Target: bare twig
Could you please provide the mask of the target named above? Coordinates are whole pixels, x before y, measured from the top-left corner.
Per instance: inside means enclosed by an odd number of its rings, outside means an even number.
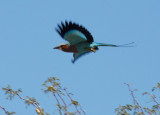
[[[59,97],[62,101],[65,106],[65,115],[67,115],[67,105],[62,97],[59,93],[60,92],[56,92]]]
[[[35,101],[33,101],[26,99],[22,97],[18,94],[16,95],[21,99],[25,101],[30,101],[34,107],[40,109],[41,111],[41,108],[39,104]]]
[[[59,98],[60,98],[64,105],[65,115],[67,115],[67,105],[62,97],[59,93],[59,90],[56,90],[54,87],[54,82],[53,80],[51,83],[53,88],[54,88],[53,93],[53,94],[56,99],[59,105],[60,103],[58,99],[55,94],[57,94]],[[60,85],[59,88],[60,89],[61,89]],[[60,110],[61,110],[61,109],[60,108]]]
[[[158,101],[157,100],[156,101],[157,97],[153,95],[148,92],[146,93],[152,98],[153,102],[155,102],[158,106],[158,109],[160,109],[160,107],[159,104],[160,105]]]
[[[149,94],[153,100],[153,102],[154,102],[158,105],[160,105],[156,99],[156,98],[153,94],[152,96],[149,92]]]
[[[67,91],[66,88],[64,90],[69,98],[70,98],[71,102],[73,102],[74,101]],[[81,113],[78,109],[77,105],[74,104],[75,107],[78,113],[81,115]]]
[[[4,110],[4,112],[8,115],[10,114],[5,108],[0,105],[0,108]]]
[[[83,110],[80,104],[79,103],[80,109],[83,113],[85,115],[86,115],[85,111]]]
[[[133,103],[137,105],[138,105],[138,108],[139,106],[138,111],[139,112],[139,107],[143,115],[145,115],[145,114],[143,110],[141,105],[139,104],[134,95],[133,90],[131,90],[130,85],[126,83],[125,84],[127,85],[133,99]]]
[[[35,101],[29,100],[22,97],[17,93],[17,96],[21,99],[25,101],[30,101],[33,106],[41,112],[39,113],[43,113],[43,112],[39,104]]]
[[[53,92],[53,96],[54,96],[58,104],[59,110],[60,115],[62,115],[61,109],[60,105],[61,107],[61,105],[58,99],[55,94],[55,92]]]

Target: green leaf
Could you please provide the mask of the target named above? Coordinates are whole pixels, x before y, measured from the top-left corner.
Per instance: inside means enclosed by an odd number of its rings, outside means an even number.
[[[144,92],[144,93],[141,94],[143,95],[150,94],[148,92]]]
[[[79,105],[78,102],[79,101],[72,100],[72,104],[76,105],[77,107]]]

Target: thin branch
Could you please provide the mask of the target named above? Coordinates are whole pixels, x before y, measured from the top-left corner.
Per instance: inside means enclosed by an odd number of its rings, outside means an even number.
[[[65,115],[67,115],[67,105],[64,100],[59,93],[60,92],[56,92],[57,94],[60,98],[65,106]]]
[[[65,115],[67,115],[67,105],[64,100],[59,93],[58,90],[56,91],[54,91],[53,94],[55,97],[58,103],[60,104],[59,100],[58,99],[55,94],[56,92],[58,96],[62,101],[64,105],[65,113]],[[54,88],[54,83],[56,82],[52,81],[51,83]],[[61,89],[60,85],[59,88],[60,89]],[[60,108],[60,110],[61,110],[61,109]]]
[[[156,98],[153,94],[152,96],[149,92],[149,94],[153,100],[157,105],[160,105],[156,99]]]
[[[67,91],[66,88],[64,89],[68,97],[70,98],[71,102],[74,101]],[[81,113],[78,109],[77,105],[74,104],[75,107],[78,113],[81,115]]]
[[[35,108],[40,110],[40,113],[44,113],[43,112],[40,106],[36,101],[32,101],[24,98],[22,97],[17,93],[17,96],[21,99],[25,101],[30,101],[31,103]]]
[[[126,83],[125,84],[127,85],[133,99],[134,104],[137,104],[141,111],[143,115],[145,115],[141,106],[136,99],[134,95],[133,90],[131,90],[130,85]],[[139,113],[139,108],[138,111]]]
[[[80,104],[79,103],[80,109],[84,114],[85,115],[86,115],[85,111],[83,110]]]
[[[60,105],[61,107],[61,105],[58,99],[55,94],[55,92],[53,92],[53,96],[54,96],[58,104],[59,110],[60,115],[62,115],[61,109]]]
[[[0,105],[0,108],[4,110],[4,112],[8,115],[10,114],[5,108]]]
[[[160,109],[159,104],[160,106],[159,102],[155,99],[157,99],[156,96],[152,95],[151,94],[147,92],[148,95],[152,98],[153,102],[154,102],[158,105],[158,109]]]

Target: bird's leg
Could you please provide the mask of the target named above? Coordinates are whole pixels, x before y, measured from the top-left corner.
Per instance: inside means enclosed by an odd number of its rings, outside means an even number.
[[[89,49],[95,53],[97,51],[92,47],[93,48]]]
[[[95,47],[90,48],[88,47],[89,48],[85,48],[83,49],[91,51],[95,53],[97,51],[93,48]]]
[[[89,48],[91,47],[88,47],[83,49],[91,51],[95,53],[97,49],[95,47]]]

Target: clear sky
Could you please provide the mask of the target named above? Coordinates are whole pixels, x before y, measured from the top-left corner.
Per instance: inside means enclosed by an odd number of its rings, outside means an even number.
[[[160,44],[160,0],[101,0],[97,1],[85,0],[64,0],[66,1],[58,0],[1,0],[0,3],[0,84],[0,88],[7,86],[9,84],[15,89],[21,88],[23,92],[22,96],[26,96],[35,97],[43,108],[50,113],[53,113],[55,109],[55,101],[53,97],[48,99],[48,96],[42,92],[42,88],[41,84],[49,77],[54,76],[60,78],[63,86],[68,87],[69,91],[74,94],[74,99],[78,100],[86,111],[87,115],[115,115],[114,109],[120,105],[124,105],[128,103],[132,104],[132,99],[127,88],[123,83],[129,83],[134,88],[140,89],[136,94],[140,101],[144,99],[140,94],[146,91],[148,91],[160,81]],[[135,42],[136,47],[126,48],[100,47],[100,50],[95,53],[92,53],[81,58],[74,64],[71,63],[72,55],[71,53],[65,53],[58,50],[53,50],[52,48],[60,44],[66,42],[56,33],[55,28],[59,22],[66,20],[70,20],[83,25],[85,27],[91,32],[96,42],[117,44],[117,45],[131,42]],[[25,108],[24,102],[16,98],[11,102],[5,99],[4,92],[0,91],[0,104],[10,111],[16,111],[18,115],[37,115],[32,107]],[[147,102],[148,97],[144,102],[145,105],[151,104]]]

